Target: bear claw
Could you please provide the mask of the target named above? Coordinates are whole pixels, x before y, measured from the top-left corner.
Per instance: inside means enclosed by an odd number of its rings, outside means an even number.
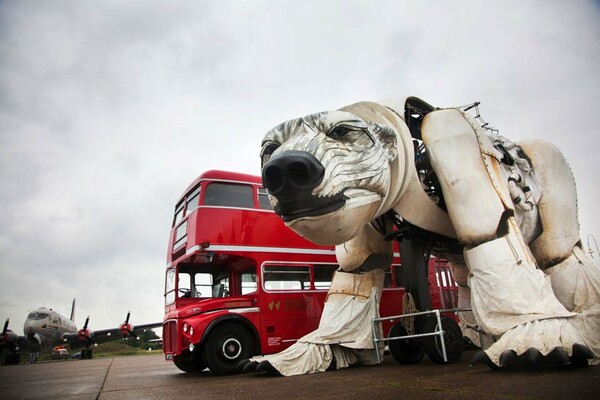
[[[271,375],[280,375],[276,368],[268,361],[264,360],[266,361],[261,361],[256,367],[256,371],[260,373]]]
[[[471,360],[470,365],[473,366],[480,363],[485,364],[495,370],[527,370],[550,369],[559,369],[567,367],[575,368],[578,367],[584,367],[588,365],[588,360],[594,357],[593,352],[586,346],[579,344],[574,344],[572,348],[572,354],[570,358],[565,348],[561,347],[555,347],[547,356],[542,355],[540,351],[534,348],[530,348],[524,353],[518,356],[514,350],[507,350],[502,353],[499,358],[499,365],[495,364],[484,351],[480,351],[475,354]]]

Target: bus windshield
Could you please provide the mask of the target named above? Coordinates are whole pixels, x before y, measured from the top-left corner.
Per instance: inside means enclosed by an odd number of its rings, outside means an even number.
[[[203,264],[181,264],[178,269],[177,274],[177,298],[213,298],[226,297],[254,292],[257,288],[255,268],[249,268],[242,270],[232,271],[225,265]]]
[[[175,286],[176,278],[175,280],[176,275],[175,268],[168,268],[167,270],[165,282],[165,304],[167,305],[172,304],[175,300]]]

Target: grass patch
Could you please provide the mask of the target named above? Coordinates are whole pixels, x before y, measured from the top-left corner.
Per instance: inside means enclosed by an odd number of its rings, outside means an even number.
[[[441,392],[445,391],[445,389],[437,387],[426,387],[423,389],[430,391],[434,391]]]
[[[117,340],[111,342],[103,343],[96,346],[92,347],[94,358],[111,357],[135,355],[161,354],[163,350],[159,349],[148,351],[148,347],[144,349],[130,346],[125,340]],[[51,360],[52,348],[45,348],[40,352],[39,359],[40,361]],[[75,349],[68,349],[69,353],[69,358],[75,354],[82,350],[82,348],[77,348]],[[22,361],[28,360],[29,355],[26,351],[21,353]]]

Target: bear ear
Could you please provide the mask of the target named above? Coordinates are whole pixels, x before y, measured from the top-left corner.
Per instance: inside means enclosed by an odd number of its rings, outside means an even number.
[[[390,127],[386,125],[374,123],[370,123],[369,128],[373,134],[374,138],[379,142],[386,151],[390,162],[396,158],[398,153],[397,144],[397,136],[394,130]]]

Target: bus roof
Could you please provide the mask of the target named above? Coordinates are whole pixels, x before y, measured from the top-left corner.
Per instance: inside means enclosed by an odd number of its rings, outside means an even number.
[[[256,185],[262,186],[262,177],[243,173],[219,170],[208,170],[196,178],[186,189],[183,193],[178,199],[177,205],[185,195],[202,180],[216,180],[231,181],[249,183]]]

